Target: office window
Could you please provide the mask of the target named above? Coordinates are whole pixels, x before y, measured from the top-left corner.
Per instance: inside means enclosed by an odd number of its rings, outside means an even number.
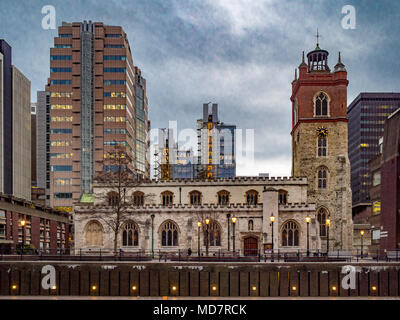
[[[68,85],[72,84],[72,80],[51,80],[50,83],[52,85]]]
[[[72,72],[72,68],[50,68],[50,72],[54,73],[57,72]]]
[[[56,172],[71,172],[72,170],[72,166],[64,165],[55,165],[51,166],[51,171]]]
[[[116,55],[105,55],[104,58],[104,60],[120,60],[124,61],[126,60],[126,56]]]
[[[55,55],[53,56],[54,55],[50,56],[50,60],[72,60],[72,56],[70,55]]]

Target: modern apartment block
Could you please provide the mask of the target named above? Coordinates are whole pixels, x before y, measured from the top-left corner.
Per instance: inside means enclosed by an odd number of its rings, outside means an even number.
[[[348,128],[348,142],[349,158],[351,166],[351,185],[353,202],[353,206],[370,201],[370,196],[368,191],[370,187],[371,181],[368,165],[369,161],[379,155],[379,138],[383,136],[384,128],[384,123],[388,116],[400,107],[400,93],[360,93],[349,106],[347,112],[349,121]]]
[[[4,40],[0,38],[0,192],[9,195],[30,201],[31,197],[31,139],[30,82],[12,63],[12,47]]]
[[[139,68],[134,66],[130,47],[126,33],[120,26],[108,26],[98,22],[85,22],[62,23],[54,40],[54,47],[50,49],[50,77],[45,91],[49,93],[50,117],[50,174],[49,178],[50,192],[50,206],[60,210],[71,211],[73,203],[79,200],[83,194],[91,194],[94,178],[103,171],[111,171],[115,169],[109,156],[115,146],[121,146],[125,149],[126,155],[131,160],[126,169],[149,178],[149,128],[146,83]]]
[[[212,104],[212,108],[210,112],[209,108],[209,104],[203,104],[203,118],[198,120],[197,121],[198,143],[198,176],[209,179],[218,178],[232,178],[236,176],[235,143],[235,125],[228,125],[218,120],[218,104]]]

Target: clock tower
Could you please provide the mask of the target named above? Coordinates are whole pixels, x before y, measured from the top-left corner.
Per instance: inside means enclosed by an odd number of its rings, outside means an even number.
[[[316,48],[307,54],[307,64],[303,53],[302,61],[299,67],[299,77],[296,69],[295,78],[292,84],[292,93],[291,97],[292,107],[292,176],[299,177],[307,177],[308,183],[308,201],[316,204],[315,218],[319,224],[319,232],[323,249],[329,244],[329,250],[352,250],[353,226],[351,209],[350,168],[348,152],[347,85],[348,87],[347,73],[339,52],[338,61],[332,72],[328,65],[328,51],[321,49],[317,41]]]

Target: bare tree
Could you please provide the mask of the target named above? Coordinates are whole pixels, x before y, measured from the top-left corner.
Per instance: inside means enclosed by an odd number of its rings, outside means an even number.
[[[132,160],[126,152],[126,148],[121,146],[116,146],[105,154],[104,165],[103,171],[95,177],[95,181],[98,185],[103,187],[103,191],[99,193],[95,193],[95,198],[104,203],[111,210],[111,214],[106,215],[102,214],[96,216],[103,221],[113,232],[114,255],[118,250],[118,236],[122,227],[129,219],[131,215],[127,210],[131,211],[133,205],[143,205],[145,197],[152,196],[143,194],[143,198],[137,203],[132,203],[131,199],[127,199],[127,194],[130,194],[132,190],[138,187],[147,180],[133,168]]]

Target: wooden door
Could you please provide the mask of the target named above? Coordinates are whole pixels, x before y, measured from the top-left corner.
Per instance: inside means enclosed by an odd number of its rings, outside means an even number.
[[[248,237],[244,239],[244,255],[258,255],[258,239],[255,237]]]

